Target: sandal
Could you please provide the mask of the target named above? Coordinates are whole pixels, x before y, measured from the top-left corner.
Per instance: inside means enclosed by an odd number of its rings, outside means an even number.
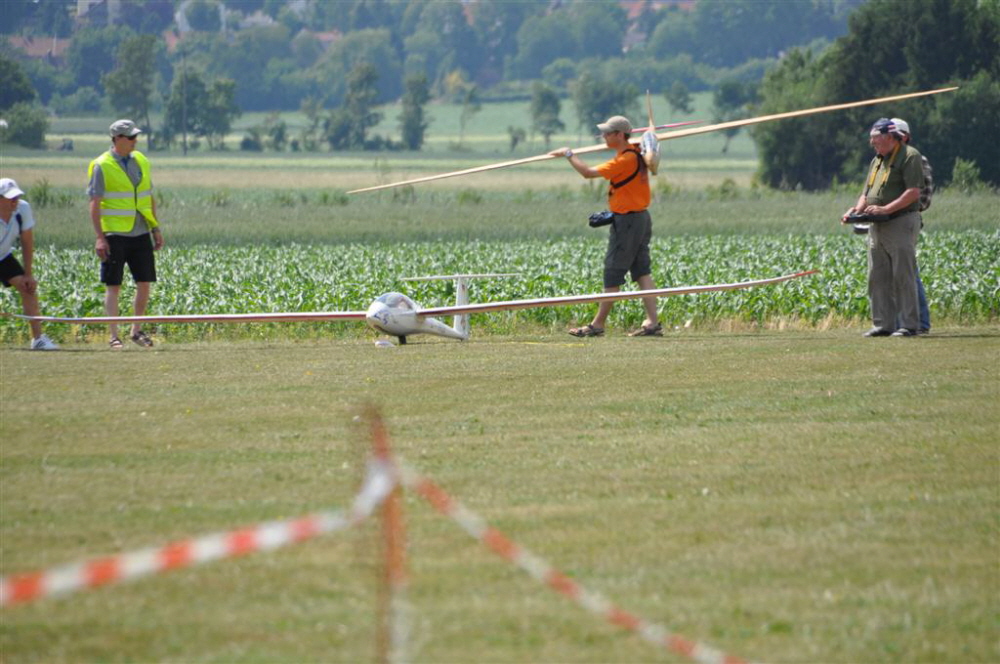
[[[141,329],[131,335],[131,340],[138,345],[144,347],[148,348],[154,346],[153,342],[148,335],[146,335]]]
[[[633,337],[656,336],[663,337],[662,325],[658,323],[652,326],[643,325],[637,330],[632,332],[627,336]]]
[[[117,336],[110,339],[109,345],[112,350],[119,350],[123,349],[123,344]]]
[[[569,334],[573,336],[582,338],[587,337],[599,337],[604,335],[605,330],[594,326],[590,324],[577,328],[573,328],[568,331]]]

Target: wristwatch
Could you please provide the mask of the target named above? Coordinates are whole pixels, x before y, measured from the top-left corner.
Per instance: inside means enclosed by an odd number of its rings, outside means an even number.
[[[573,152],[571,149],[568,149],[565,153],[565,155],[564,155],[567,159],[572,157],[574,153]]]

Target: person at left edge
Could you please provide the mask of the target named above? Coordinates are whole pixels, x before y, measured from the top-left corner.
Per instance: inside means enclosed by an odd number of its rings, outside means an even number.
[[[21,297],[24,314],[28,316],[40,316],[40,308],[37,293],[37,282],[32,275],[34,248],[33,228],[35,223],[31,208],[27,201],[21,199],[24,193],[13,179],[3,177],[0,181],[0,261],[0,281],[4,286],[13,287]],[[41,323],[33,319],[29,323],[32,333],[32,340],[30,346],[31,350],[56,350],[60,348],[48,336],[42,333]],[[23,265],[13,256],[13,245],[18,238],[21,242]]]
[[[145,155],[135,149],[140,130],[132,120],[122,119],[114,122],[109,128],[112,148],[91,162],[88,172],[91,221],[96,234],[95,251],[101,262],[100,279],[105,286],[105,314],[116,317],[119,312],[119,298],[125,265],[129,268],[136,285],[133,314],[143,317],[149,302],[152,283],[156,282],[154,250],[162,249],[164,243],[156,211],[150,164]],[[131,328],[130,339],[138,345],[150,348],[154,343],[136,322]],[[111,349],[121,349],[123,345],[118,335],[117,325],[111,324],[109,328]]]

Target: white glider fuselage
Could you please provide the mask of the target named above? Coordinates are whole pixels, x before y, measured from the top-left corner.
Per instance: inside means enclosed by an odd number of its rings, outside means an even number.
[[[372,328],[385,334],[398,337],[403,344],[407,336],[415,334],[428,334],[460,340],[468,340],[468,334],[451,327],[432,317],[419,315],[420,307],[408,297],[400,293],[392,292],[382,295],[372,302],[366,313],[366,322]]]

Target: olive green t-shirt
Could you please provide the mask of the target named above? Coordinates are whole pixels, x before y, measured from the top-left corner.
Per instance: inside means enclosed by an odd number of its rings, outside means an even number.
[[[897,199],[906,190],[912,188],[921,189],[924,184],[923,170],[920,153],[912,147],[901,144],[898,152],[893,160],[892,153],[886,156],[876,155],[871,162],[866,183],[866,202],[870,205],[886,205]],[[919,210],[919,199],[900,212]],[[888,177],[885,176],[888,167]]]

